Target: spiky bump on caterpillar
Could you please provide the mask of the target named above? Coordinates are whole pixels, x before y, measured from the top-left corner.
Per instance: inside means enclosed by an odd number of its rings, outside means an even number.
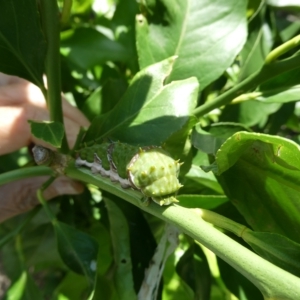
[[[115,182],[119,182],[123,188],[127,188],[131,187],[141,191],[144,195],[160,205],[167,205],[178,201],[175,197],[177,192],[181,186],[177,178],[179,173],[180,163],[171,158],[169,154],[161,148],[152,146],[141,148],[118,142],[114,143],[104,143],[79,150],[76,162],[76,166],[85,166],[91,169],[92,173],[108,177]]]

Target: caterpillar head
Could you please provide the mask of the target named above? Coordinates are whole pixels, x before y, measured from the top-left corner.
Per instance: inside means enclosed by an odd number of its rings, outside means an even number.
[[[180,163],[171,158],[168,153],[159,148],[153,147],[149,148],[140,149],[140,150],[132,159],[127,168],[129,180],[134,187],[140,190],[145,196],[150,197],[157,203],[161,205],[166,205],[174,202],[178,202],[175,197],[177,192],[181,186],[177,178],[180,167]]]

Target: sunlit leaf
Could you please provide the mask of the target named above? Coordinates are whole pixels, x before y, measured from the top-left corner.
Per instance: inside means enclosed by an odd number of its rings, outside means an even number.
[[[140,69],[155,63],[174,55],[180,56],[175,63],[172,71],[168,78],[168,82],[175,80],[184,79],[195,75],[199,81],[201,90],[214,80],[218,78],[231,64],[243,46],[246,40],[247,31],[246,24],[246,9],[247,1],[239,1],[229,0],[225,1],[215,0],[211,1],[165,0],[148,8],[155,13],[147,19],[141,15],[137,17],[137,46],[139,58]]]
[[[215,171],[226,194],[251,226],[257,231],[264,231],[282,234],[298,243],[300,239],[298,231],[300,224],[299,212],[300,200],[300,147],[293,142],[281,137],[255,133],[240,132],[235,134],[225,142],[217,152],[215,166]]]
[[[271,29],[267,21],[266,7],[262,4],[258,12],[256,12],[256,16],[249,21],[248,37],[246,42],[240,54],[241,65],[241,69],[239,75],[240,82],[246,78],[258,70],[264,65],[265,59],[267,55],[271,50],[273,43],[273,39]]]
[[[64,127],[62,123],[51,121],[53,122],[46,121],[42,122],[38,122],[31,120],[27,121],[30,123],[32,135],[41,140],[57,148],[58,148],[62,145],[61,144],[64,134]]]
[[[300,244],[293,241],[289,239],[284,236],[274,233],[262,232],[256,232],[248,230],[243,233],[243,239],[260,255],[271,262],[293,274],[299,277],[300,275],[300,265],[294,262],[300,261]]]
[[[112,137],[128,143],[146,145],[159,145],[174,133],[179,130],[189,121],[191,113],[196,104],[198,88],[198,83],[195,78],[191,78],[184,80],[173,82],[167,85],[163,84],[165,78],[171,71],[175,58],[171,58],[148,67],[138,73],[133,79],[129,87],[119,103],[106,115],[95,118],[86,135],[86,140],[94,140],[101,137]]]

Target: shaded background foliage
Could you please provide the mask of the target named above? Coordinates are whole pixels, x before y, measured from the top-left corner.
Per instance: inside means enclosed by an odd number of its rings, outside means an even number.
[[[163,145],[174,157],[185,161],[179,179],[184,185],[178,196],[182,207],[207,209],[254,230],[245,232],[242,238],[234,236],[227,227],[213,218],[208,220],[223,229],[231,238],[294,275],[299,276],[300,247],[299,242],[299,132],[299,120],[300,62],[292,64],[299,56],[299,48],[291,48],[280,56],[283,61],[274,72],[266,66],[266,59],[271,51],[300,33],[299,2],[290,0],[248,1],[220,0],[185,1],[163,0],[137,2],[133,0],[101,1],[74,1],[69,20],[61,24],[60,45],[62,90],[70,102],[77,106],[92,122],[83,141],[88,144],[107,137],[138,145]],[[107,192],[100,192],[90,183],[81,195],[60,197],[48,203],[57,221],[50,220],[42,208],[12,219],[0,225],[1,267],[10,283],[3,299],[88,299],[92,285],[95,299],[134,299],[140,288],[145,271],[151,260],[164,229],[164,222],[115,196]],[[264,299],[259,290],[240,273],[188,236],[181,233],[179,245],[167,261],[159,289],[159,299]],[[29,0],[26,6],[16,1],[4,2],[0,20],[0,71],[28,79],[45,91],[42,79],[47,46],[44,30],[43,17],[35,0]],[[27,148],[0,157],[0,169],[2,173],[17,169],[32,160]],[[55,145],[59,148],[63,134],[60,128],[46,126],[47,134],[40,125],[35,129],[33,124],[32,132]],[[231,94],[227,104],[216,101],[251,78],[255,78],[251,86]],[[215,103],[205,114],[196,110],[204,104]],[[50,141],[49,137],[54,131],[56,139]]]

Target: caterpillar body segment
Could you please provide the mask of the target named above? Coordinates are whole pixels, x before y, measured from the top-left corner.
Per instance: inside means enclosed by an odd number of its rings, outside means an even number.
[[[153,146],[141,148],[118,142],[114,143],[105,143],[85,148],[78,151],[78,155],[76,159],[76,164],[78,167],[83,166],[90,168],[93,174],[99,174],[102,176],[109,177],[114,182],[119,182],[123,188],[127,188],[131,187],[141,191],[144,195],[160,205],[168,205],[178,201],[176,198],[176,193],[182,185],[178,182],[178,176],[180,168],[180,163],[171,158],[169,154],[161,148]]]

